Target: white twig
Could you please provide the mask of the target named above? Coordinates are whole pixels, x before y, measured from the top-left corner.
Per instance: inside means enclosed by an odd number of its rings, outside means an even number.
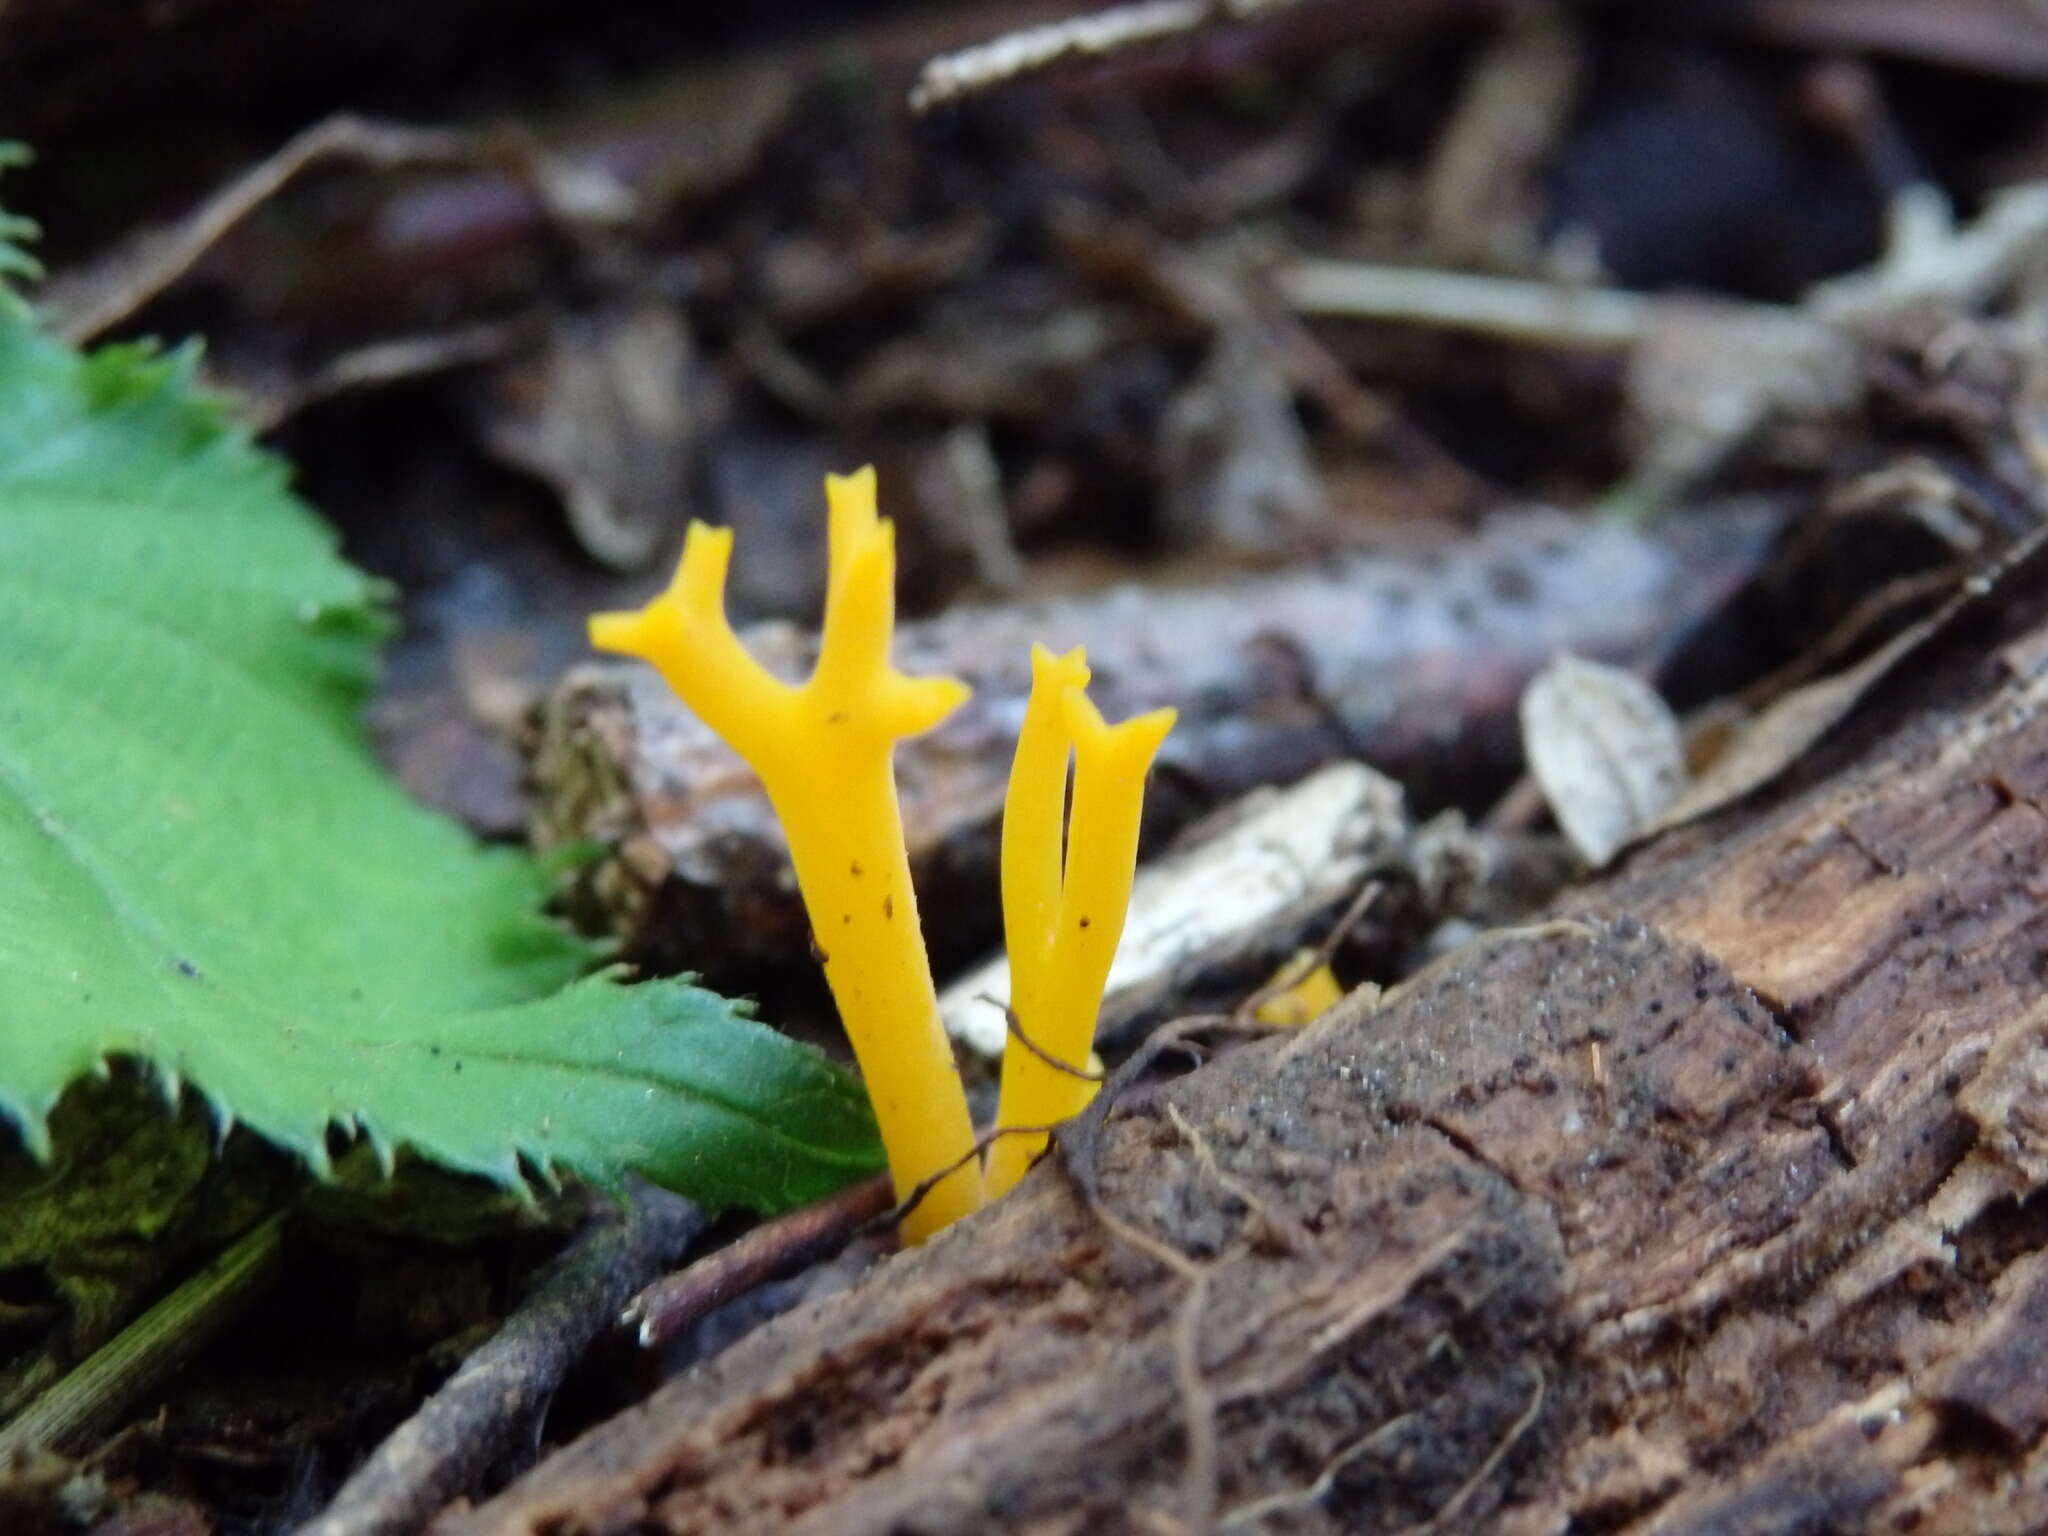
[[[909,96],[912,111],[922,113],[1030,75],[1067,59],[1099,59],[1142,45],[1188,35],[1214,24],[1243,21],[1298,5],[1302,0],[1140,0],[1128,4],[1006,33],[987,42],[931,59],[925,64]]]
[[[1657,301],[1642,295],[1613,289],[1592,289],[1447,271],[1332,260],[1302,260],[1281,270],[1275,278],[1289,306],[1301,313],[1352,318],[1412,322],[1474,330],[1529,341],[1619,349],[1634,346],[1649,330]]]

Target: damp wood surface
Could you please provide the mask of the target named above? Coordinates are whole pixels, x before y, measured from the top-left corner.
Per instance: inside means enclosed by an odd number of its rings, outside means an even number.
[[[2048,585],[2037,557],[1990,609],[1925,649],[1777,783],[1715,817],[1654,839],[1538,924],[1490,933],[1373,1003],[1360,995],[1315,1023],[1127,1089],[1092,1138],[1084,1125],[1010,1197],[831,1297],[791,1313],[551,1457],[488,1504],[443,1516],[438,1536],[594,1536],[631,1531],[2017,1531],[2048,1523],[2048,1380],[2037,1366],[2047,1269],[2048,1007],[2040,1001],[2042,864],[2048,848]]]

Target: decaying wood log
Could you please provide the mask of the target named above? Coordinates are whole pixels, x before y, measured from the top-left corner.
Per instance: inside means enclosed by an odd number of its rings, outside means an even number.
[[[2013,1531],[2048,1526],[2048,1376],[2039,1363],[2048,1283],[2048,1053],[2041,876],[2048,819],[2048,559],[2036,554],[1985,604],[1892,674],[1804,761],[1745,801],[1642,846],[1536,926],[1492,933],[1373,1002],[1359,995],[1303,1030],[1255,1042],[1175,1081],[1114,1082],[1015,1194],[838,1295],[793,1312],[555,1456],[481,1509],[444,1515],[438,1536],[716,1531]]]
[[[1414,787],[1424,802],[1477,797],[1505,780],[1518,760],[1514,705],[1527,678],[1560,650],[1635,665],[1650,664],[1758,569],[1779,524],[1769,507],[1745,504],[1674,520],[1658,535],[1541,512],[1500,518],[1463,543],[1412,555],[1369,557],[1174,592],[1129,589],[1048,604],[956,611],[900,631],[897,656],[909,672],[949,672],[972,683],[976,697],[941,727],[898,751],[905,820],[929,943],[943,959],[961,960],[992,939],[996,817],[1029,682],[1029,644],[1088,645],[1096,696],[1112,719],[1171,703],[1182,711],[1148,802],[1148,832],[1160,836],[1218,802],[1264,783],[1287,783],[1336,758],[1360,757]],[[780,834],[756,780],[644,667],[608,664],[575,670],[547,703],[535,763],[538,846],[597,841],[611,853],[585,875],[586,887],[635,956],[659,968],[702,966],[713,955],[736,972],[802,958],[808,938]],[[810,636],[773,624],[747,637],[764,662],[790,675],[809,667]]]

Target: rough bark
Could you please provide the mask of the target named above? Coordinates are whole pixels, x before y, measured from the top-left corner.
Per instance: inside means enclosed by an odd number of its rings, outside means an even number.
[[[939,728],[898,751],[906,827],[930,945],[942,958],[963,959],[990,940],[997,814],[1029,677],[1029,644],[1088,645],[1096,696],[1112,719],[1171,703],[1181,711],[1148,803],[1148,831],[1156,836],[1257,785],[1289,782],[1332,760],[1355,755],[1441,799],[1498,789],[1518,759],[1514,706],[1527,679],[1559,650],[1649,666],[1758,570],[1780,523],[1770,508],[1747,504],[1685,518],[1659,536],[1537,512],[1498,519],[1467,540],[1413,553],[1363,557],[1173,592],[1123,590],[1060,602],[952,612],[902,629],[896,655],[908,671],[958,674],[975,687],[975,698]],[[587,887],[635,956],[667,969],[715,963],[736,973],[803,960],[808,934],[778,827],[754,776],[644,668],[609,665],[577,669],[549,701],[534,765],[539,845],[597,841],[611,853],[586,875]],[[785,674],[808,668],[810,636],[772,624],[749,634],[755,651]]]
[[[2048,843],[2048,561],[2032,560],[1995,609],[1953,629],[1875,692],[1815,755],[1750,800],[1646,846],[1539,926],[1493,933],[1372,1004],[1357,997],[1305,1030],[1252,1044],[1172,1082],[1125,1091],[1094,1135],[1085,1121],[1014,1195],[837,1296],[792,1313],[565,1450],[482,1509],[443,1518],[439,1536],[586,1536],[615,1531],[1650,1530],[1661,1532],[2039,1529],[2048,1519],[2048,1380],[2037,1364],[2048,1277],[2048,1046],[2039,872]]]

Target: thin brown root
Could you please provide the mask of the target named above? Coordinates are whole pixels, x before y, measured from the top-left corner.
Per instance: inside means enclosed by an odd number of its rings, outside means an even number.
[[[1453,1232],[1439,1239],[1431,1248],[1416,1256],[1390,1283],[1358,1299],[1344,1313],[1317,1331],[1300,1354],[1284,1362],[1278,1370],[1263,1377],[1234,1383],[1218,1397],[1220,1407],[1268,1397],[1289,1388],[1315,1369],[1331,1352],[1348,1343],[1367,1323],[1385,1314],[1424,1277],[1456,1258],[1467,1242],[1463,1233]],[[1327,1300],[1329,1292],[1303,1299],[1313,1305]]]
[[[555,1260],[493,1337],[476,1349],[419,1409],[376,1448],[335,1494],[325,1511],[294,1528],[305,1536],[374,1536],[421,1529],[451,1501],[484,1485],[491,1468],[509,1456],[531,1457],[538,1449],[539,1417],[568,1372],[609,1324],[630,1292],[677,1259],[708,1221],[696,1206],[664,1191],[642,1187],[624,1207],[600,1206],[593,1222]]]
[[[1244,1205],[1249,1213],[1262,1223],[1271,1241],[1290,1253],[1297,1251],[1292,1233],[1265,1201],[1242,1180],[1222,1167],[1209,1143],[1176,1105],[1169,1102],[1165,1106],[1168,1117],[1189,1146],[1203,1170],[1221,1189]]]
[[[620,1320],[628,1326],[636,1325],[639,1344],[651,1348],[661,1346],[714,1309],[772,1279],[828,1257],[852,1239],[864,1225],[889,1206],[891,1187],[886,1175],[855,1184],[828,1199],[763,1224],[722,1249],[645,1287],[627,1307]]]
[[[1434,1515],[1399,1532],[1396,1536],[1428,1536],[1444,1529],[1474,1492],[1488,1480],[1514,1448],[1533,1426],[1541,1411],[1547,1392],[1547,1380],[1540,1367],[1532,1364],[1535,1383],[1528,1406],[1472,1475]]]
[[[958,1170],[981,1158],[989,1147],[999,1140],[1009,1136],[1036,1135],[1048,1136],[1059,1128],[1057,1123],[1048,1125],[996,1127],[984,1132],[962,1156],[920,1181],[900,1203],[884,1212],[869,1224],[868,1231],[895,1228],[936,1186]]]
[[[1253,1022],[1259,1007],[1284,993],[1319,966],[1328,965],[1337,951],[1385,888],[1384,881],[1367,880],[1333,925],[1313,955],[1298,965],[1288,967],[1242,1001],[1233,1012],[1232,1019],[1240,1023]]]
[[[1344,1470],[1385,1439],[1412,1423],[1417,1416],[1413,1412],[1400,1415],[1358,1438],[1334,1455],[1314,1481],[1300,1488],[1253,1500],[1226,1513],[1217,1526],[1218,1533],[1246,1528],[1270,1517],[1310,1509],[1326,1497]],[[1536,1379],[1530,1403],[1476,1471],[1433,1516],[1400,1532],[1398,1536],[1424,1536],[1443,1529],[1478,1487],[1482,1486],[1530,1429],[1541,1412],[1548,1384],[1540,1367],[1531,1366]]]
[[[1115,1238],[1151,1258],[1189,1282],[1174,1327],[1174,1371],[1187,1428],[1188,1452],[1186,1471],[1190,1508],[1183,1520],[1186,1528],[1202,1536],[1214,1529],[1218,1495],[1217,1442],[1214,1402],[1200,1368],[1199,1343],[1209,1284],[1208,1270],[1160,1239],[1116,1215],[1100,1197],[1098,1158],[1103,1127],[1125,1092],[1166,1052],[1191,1046],[1187,1037],[1204,1030],[1245,1031],[1246,1023],[1229,1015],[1208,1014],[1184,1017],[1153,1033],[1109,1079],[1084,1112],[1061,1125],[1053,1139],[1063,1168],[1088,1212]],[[1155,1510],[1148,1518],[1157,1525],[1171,1518]]]
[[[1154,1033],[1111,1078],[1081,1114],[1060,1123],[1028,1126],[994,1127],[983,1133],[963,1156],[919,1182],[902,1201],[871,1224],[872,1229],[888,1228],[900,1223],[942,1180],[984,1154],[988,1147],[1005,1136],[1044,1135],[1066,1149],[1071,1138],[1086,1174],[1078,1180],[1091,1203],[1094,1197],[1093,1148],[1101,1128],[1117,1098],[1153,1061],[1170,1049],[1194,1047],[1185,1037],[1204,1029],[1242,1027],[1241,1022],[1225,1015],[1199,1015],[1184,1018]],[[1073,1171],[1075,1152],[1068,1150],[1068,1167]]]
[[[1331,1458],[1315,1480],[1304,1487],[1264,1497],[1238,1506],[1224,1515],[1217,1526],[1220,1533],[1252,1526],[1269,1517],[1306,1510],[1316,1505],[1329,1493],[1339,1475],[1350,1465],[1382,1441],[1410,1424],[1415,1418],[1414,1413],[1404,1413],[1357,1438]]]
[[[1218,1491],[1217,1442],[1214,1402],[1201,1372],[1199,1348],[1210,1278],[1209,1270],[1157,1237],[1114,1213],[1092,1191],[1082,1190],[1083,1199],[1092,1216],[1117,1240],[1146,1255],[1186,1280],[1189,1285],[1176,1315],[1173,1333],[1174,1376],[1181,1399],[1188,1443],[1185,1476],[1190,1507],[1183,1518],[1188,1529],[1199,1534],[1214,1531]]]
[[[1073,1065],[1048,1052],[1029,1037],[1013,1009],[983,993],[981,1000],[1002,1008],[1008,1034],[1045,1065],[1059,1073],[1091,1083],[1102,1083],[1107,1073]]]

